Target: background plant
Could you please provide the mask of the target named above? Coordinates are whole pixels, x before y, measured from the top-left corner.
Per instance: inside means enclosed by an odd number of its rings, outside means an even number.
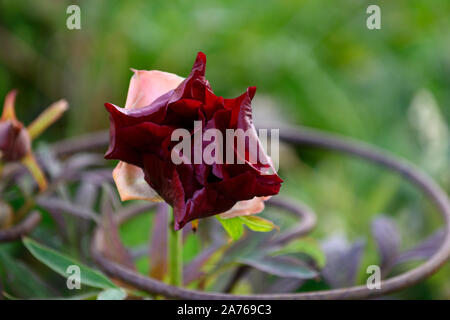
[[[55,141],[63,134],[69,136],[108,126],[102,105],[104,101],[123,101],[131,72],[126,71],[129,66],[142,69],[158,67],[176,73],[185,74],[193,53],[202,48],[213,61],[221,61],[221,68],[210,68],[208,76],[211,82],[220,83],[221,95],[234,96],[239,88],[254,84],[266,96],[255,103],[256,122],[262,125],[268,114],[281,123],[301,124],[349,135],[385,148],[418,164],[450,191],[448,124],[450,118],[449,69],[448,14],[450,10],[448,1],[380,1],[383,17],[381,33],[365,29],[365,9],[368,4],[348,0],[333,8],[325,1],[267,1],[256,6],[250,1],[212,1],[163,3],[155,2],[80,1],[83,22],[81,31],[70,31],[65,28],[65,10],[69,2],[39,1],[3,1],[0,5],[0,35],[4,49],[0,53],[0,97],[14,87],[19,88],[18,113],[24,123],[29,123],[47,105],[64,95],[72,106],[70,114],[43,136],[41,141]],[[365,266],[378,262],[376,241],[370,236],[372,218],[383,212],[398,226],[402,250],[410,249],[433,231],[439,220],[425,220],[426,213],[433,210],[416,191],[396,177],[362,163],[321,152],[285,148],[280,175],[286,178],[283,194],[300,199],[315,209],[319,223],[311,237],[321,240],[336,235],[352,244],[362,237],[366,244],[356,281],[363,282]],[[449,266],[422,284],[396,295],[413,298],[447,298],[449,294]],[[46,244],[77,259],[80,255],[76,238],[68,242],[55,236],[56,223],[44,212],[42,225],[35,231]],[[42,272],[45,282],[62,280],[30,257],[20,244],[1,246],[10,248],[14,262]],[[132,222],[120,232],[126,245],[138,245],[148,238],[150,216],[142,216],[144,223]],[[324,285],[311,281],[303,286],[301,290]],[[191,239],[193,247],[202,245]],[[15,207],[20,206],[20,199],[16,199]]]

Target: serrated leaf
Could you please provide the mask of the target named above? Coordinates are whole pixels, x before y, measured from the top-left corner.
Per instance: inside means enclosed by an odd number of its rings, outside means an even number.
[[[244,222],[238,217],[226,219],[221,218],[217,216],[217,218],[220,222],[226,231],[229,236],[235,241],[240,239],[243,234],[244,229],[243,226]]]
[[[23,242],[25,246],[35,258],[62,276],[66,278],[71,275],[66,273],[67,268],[72,265],[77,265],[80,269],[81,283],[92,287],[105,289],[118,287],[104,275],[98,271],[86,266],[71,258],[61,254],[54,250],[44,246],[29,238],[24,238]]]
[[[99,293],[98,297],[97,295],[97,300],[124,300],[127,296],[126,292],[123,289],[119,288],[117,289],[107,289]]]
[[[253,215],[249,216],[240,216],[236,218],[238,218],[243,221],[243,222],[247,227],[253,231],[260,232],[268,232],[278,228],[273,222],[263,218],[256,216]]]
[[[279,255],[299,253],[304,253],[312,257],[316,262],[318,267],[323,268],[326,263],[326,257],[320,246],[312,239],[299,239],[289,243],[285,246],[271,253],[273,255]]]

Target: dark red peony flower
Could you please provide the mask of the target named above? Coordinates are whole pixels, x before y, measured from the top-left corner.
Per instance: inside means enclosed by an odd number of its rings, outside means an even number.
[[[137,71],[131,82],[126,109],[107,103],[105,105],[110,114],[110,146],[105,158],[123,160],[115,170],[114,177],[123,199],[132,199],[132,195],[123,196],[126,192],[139,193],[127,188],[131,180],[140,178],[136,167],[141,168],[146,182],[161,197],[174,208],[175,229],[180,229],[189,221],[227,212],[239,203],[260,207],[254,200],[278,194],[282,181],[273,169],[269,157],[261,150],[256,157],[256,161],[249,161],[254,151],[250,148],[251,142],[259,142],[252,120],[251,111],[251,101],[257,88],[251,87],[242,95],[234,99],[225,99],[214,94],[205,76],[206,56],[200,52],[188,77],[183,81],[178,76],[157,71]],[[177,129],[187,129],[190,134],[190,139],[194,140],[194,121],[199,121],[203,132],[209,129],[217,129],[225,137],[227,129],[241,129],[252,134],[246,137],[244,155],[236,147],[224,150],[224,159],[232,152],[232,158],[243,160],[232,163],[198,163],[194,161],[176,164],[172,161],[171,152],[180,141],[172,141],[172,133]],[[203,141],[200,145],[193,142],[191,154],[205,150],[210,143],[217,143],[214,138],[207,142]],[[157,98],[153,97],[156,92],[164,93]],[[157,88],[143,84],[146,80]],[[161,80],[152,83],[154,76]],[[164,90],[172,85],[175,89]],[[237,208],[236,212],[243,209]]]

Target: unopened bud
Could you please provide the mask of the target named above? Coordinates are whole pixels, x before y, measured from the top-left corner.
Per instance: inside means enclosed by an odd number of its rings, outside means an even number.
[[[16,161],[20,160],[27,154],[31,151],[31,140],[29,135],[27,131],[19,121],[13,120],[7,120],[5,121],[0,121],[0,159],[3,161]]]

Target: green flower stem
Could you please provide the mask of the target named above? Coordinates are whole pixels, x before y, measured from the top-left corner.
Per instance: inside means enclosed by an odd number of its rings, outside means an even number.
[[[182,277],[183,267],[183,263],[182,259],[183,255],[182,239],[182,230],[175,231],[172,222],[169,226],[169,248],[170,254],[169,258],[170,262],[170,284],[178,287],[182,286],[183,282]],[[172,212],[173,222],[175,218],[173,215],[173,209],[174,208],[170,207],[170,211]]]

